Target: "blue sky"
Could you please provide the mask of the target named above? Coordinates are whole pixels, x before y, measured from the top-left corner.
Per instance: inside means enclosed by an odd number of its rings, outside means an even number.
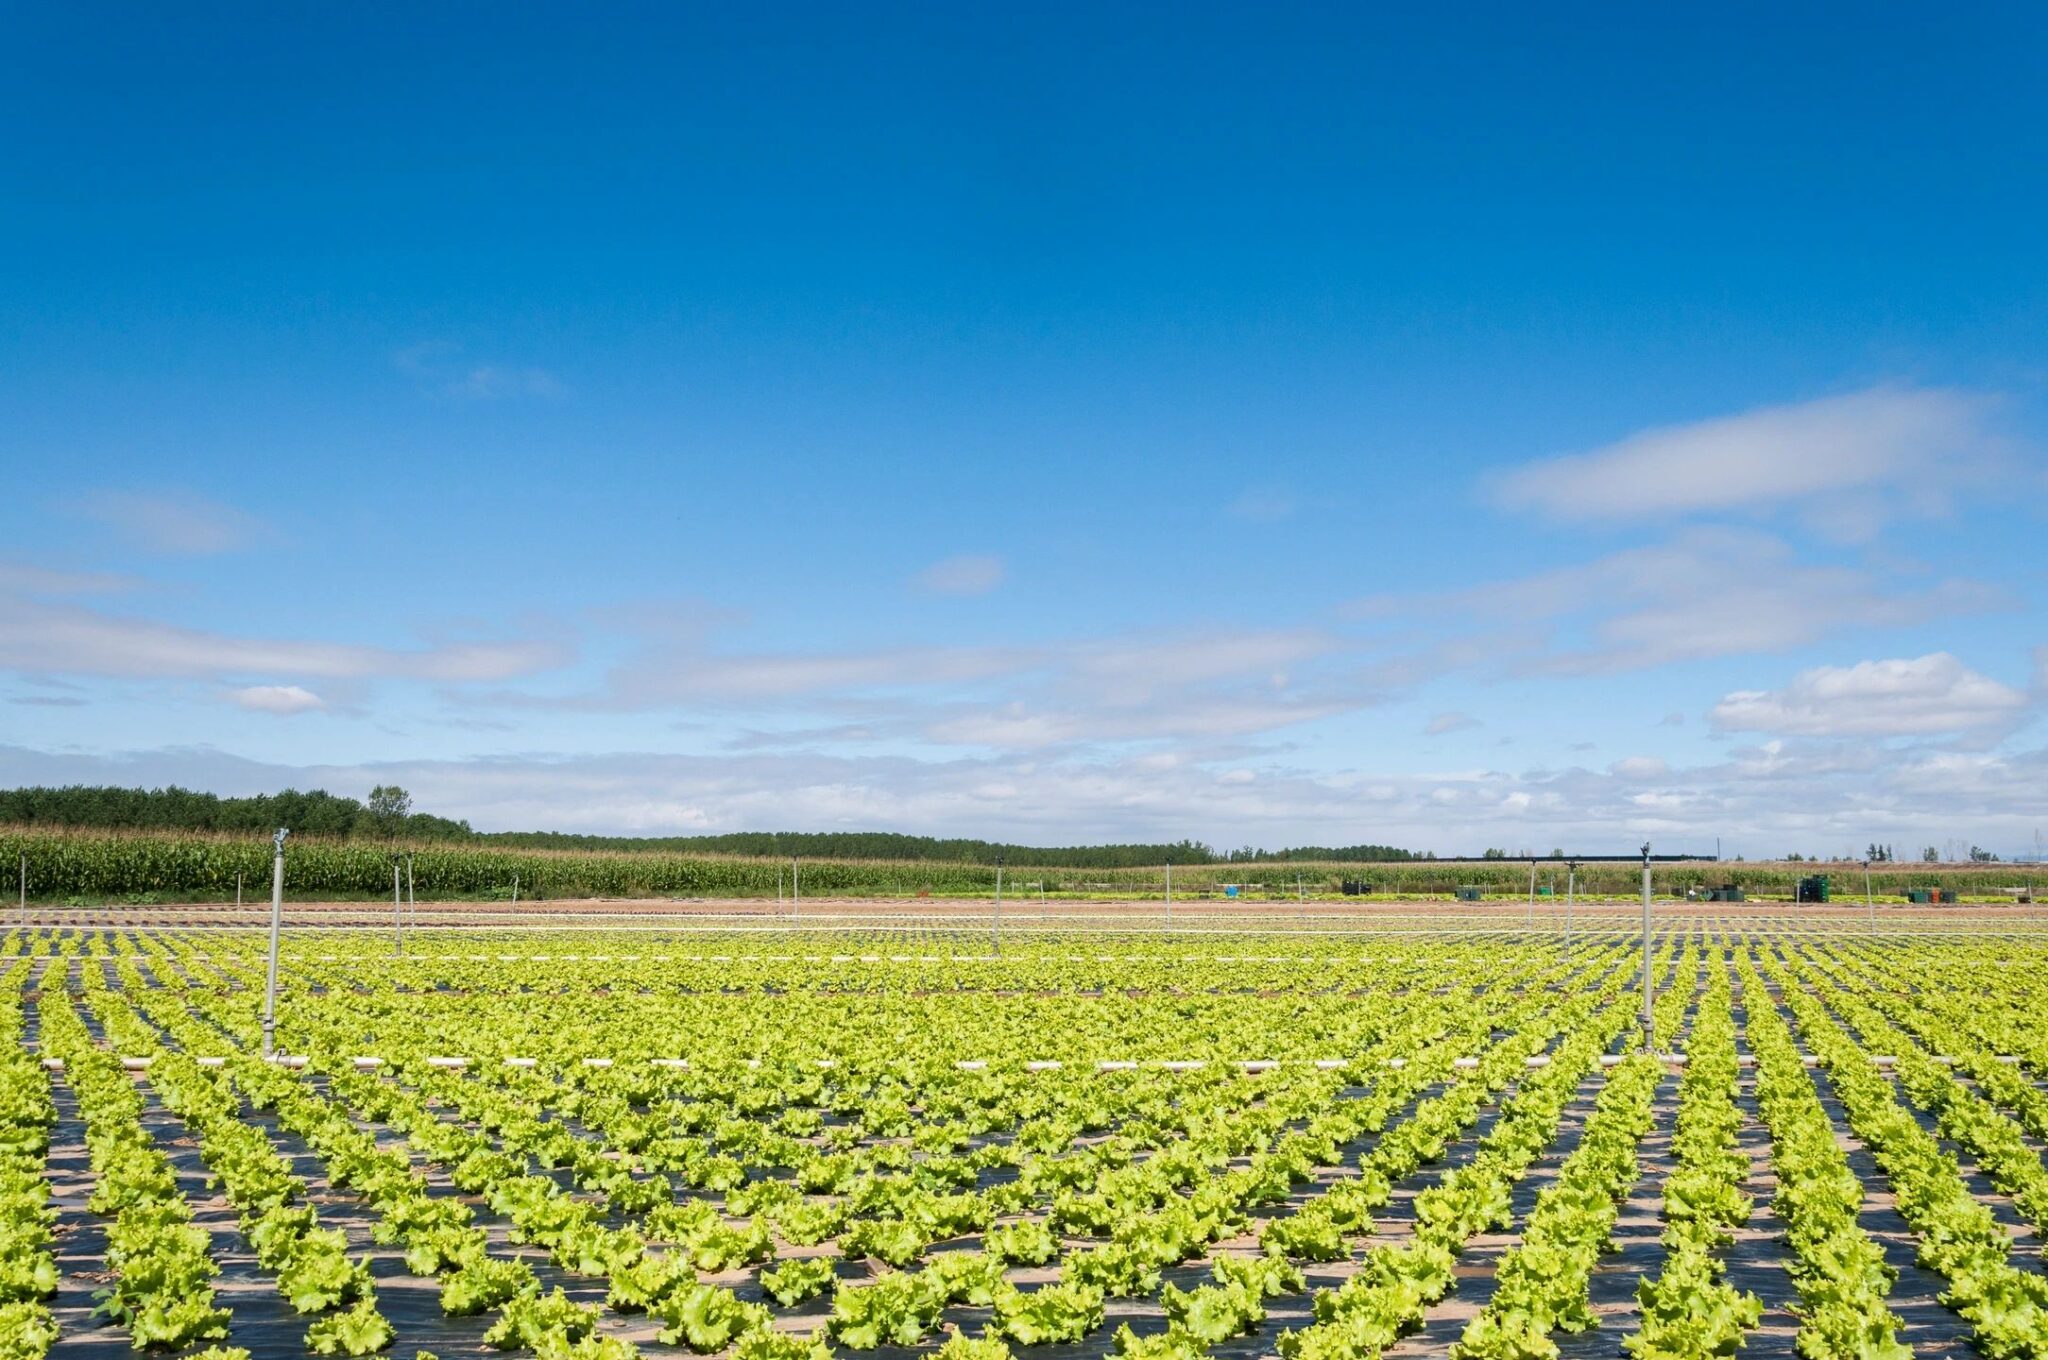
[[[0,433],[10,528],[0,558],[0,781],[180,782],[234,793],[307,782],[354,794],[396,777],[427,807],[487,826],[639,831],[869,827],[1055,841],[1197,836],[1219,844],[1388,841],[1439,849],[1726,845],[1751,854],[1961,841],[2031,851],[2047,754],[2043,551],[2048,294],[2041,11],[1991,6],[1956,16],[1846,8],[1372,14],[1356,8],[608,9],[66,6],[10,16],[0,173]]]

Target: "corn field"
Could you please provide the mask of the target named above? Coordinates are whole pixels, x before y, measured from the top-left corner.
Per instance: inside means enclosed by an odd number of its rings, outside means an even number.
[[[394,856],[409,855],[414,891],[432,900],[507,898],[516,876],[521,898],[773,897],[789,890],[787,860],[665,853],[516,850],[475,846],[296,839],[287,846],[286,893],[294,899],[370,899],[390,894]],[[12,877],[25,856],[28,898],[38,901],[210,901],[234,898],[239,874],[247,897],[267,897],[273,854],[268,838],[20,830],[0,833],[0,875]],[[1382,897],[1447,896],[1460,886],[1477,886],[1491,895],[1517,897],[1529,891],[1528,861],[1484,863],[1242,864],[1174,866],[1175,896],[1214,894],[1233,884],[1247,897],[1333,896],[1349,882]],[[804,897],[988,896],[995,891],[997,870],[989,865],[924,861],[808,861],[800,867]],[[1689,888],[1735,884],[1754,897],[1790,897],[1797,879],[1809,873],[1829,873],[1837,900],[1858,900],[1864,889],[1860,865],[1706,863],[1656,865],[1654,885],[1659,896],[1683,896]],[[1968,898],[2008,899],[2030,886],[2039,867],[1891,864],[1872,868],[1876,895],[1896,901],[1907,889],[1938,886]],[[1163,894],[1164,867],[1128,869],[1028,869],[1005,874],[1008,892],[1073,897],[1151,897]],[[1577,882],[1581,896],[1626,897],[1639,892],[1640,872],[1632,863],[1581,865]],[[1566,889],[1566,866],[1545,858],[1536,864],[1538,888],[1562,897]]]

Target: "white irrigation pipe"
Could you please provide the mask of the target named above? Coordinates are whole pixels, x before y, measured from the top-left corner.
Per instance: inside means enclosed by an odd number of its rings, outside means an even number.
[[[1203,1071],[1214,1059],[1102,1059],[1092,1065],[1097,1073],[1146,1069],[1173,1072]],[[1228,1063],[1247,1073],[1258,1073],[1290,1065],[1310,1065],[1325,1072],[1350,1067],[1353,1059],[1234,1059]],[[481,1061],[467,1056],[433,1055],[420,1060],[424,1066],[439,1070],[466,1070]],[[601,1070],[614,1067],[619,1060],[605,1055],[562,1060],[563,1064]],[[348,1060],[358,1070],[373,1070],[393,1064],[391,1059],[377,1055],[357,1055]],[[1023,1062],[1023,1069],[1031,1072],[1062,1071],[1068,1065],[1064,1060],[1044,1059]],[[517,1069],[535,1069],[543,1065],[539,1058],[510,1055],[499,1060],[500,1065]],[[305,1055],[272,1054],[267,1061],[289,1068],[305,1068],[311,1060]],[[121,1056],[118,1061],[125,1071],[147,1071],[155,1059],[149,1056]],[[690,1070],[692,1061],[681,1058],[654,1058],[645,1060],[649,1065],[674,1070]],[[1468,1055],[1451,1059],[1452,1070],[1476,1071],[1483,1063],[1481,1057]],[[989,1059],[956,1060],[952,1066],[961,1071],[984,1071],[993,1065]],[[1548,1053],[1524,1057],[1523,1067],[1537,1070],[1551,1065],[1554,1060]],[[1689,1061],[1686,1053],[1654,1054],[1658,1062],[1681,1067]],[[231,1059],[218,1055],[195,1056],[194,1063],[208,1067],[222,1067]],[[1620,1066],[1627,1056],[1609,1053],[1598,1057],[1602,1069]],[[1884,1069],[1897,1066],[1896,1055],[1872,1055],[1871,1062]],[[62,1071],[66,1067],[62,1058],[46,1057],[40,1061],[47,1070]],[[1385,1066],[1396,1071],[1406,1067],[1411,1059],[1395,1057],[1382,1060]],[[2008,1065],[2022,1062],[2017,1055],[1997,1055],[1995,1061]],[[1738,1055],[1738,1067],[1755,1067],[1753,1055]],[[837,1059],[815,1059],[814,1066],[827,1069],[837,1066]],[[1943,1054],[1933,1060],[1953,1067],[1959,1060]],[[761,1058],[735,1060],[750,1068],[760,1068]],[[1814,1068],[1819,1060],[1812,1055],[1802,1055],[1802,1065]]]

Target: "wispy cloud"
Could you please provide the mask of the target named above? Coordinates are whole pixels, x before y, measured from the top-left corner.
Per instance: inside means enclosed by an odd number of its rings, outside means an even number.
[[[121,545],[152,553],[180,556],[209,556],[246,549],[272,540],[275,534],[263,521],[237,508],[187,491],[102,490],[91,492],[72,503],[72,511],[116,531]]]
[[[922,592],[935,595],[969,597],[989,594],[1002,584],[1007,574],[1005,565],[999,557],[982,554],[965,554],[946,558],[928,566],[913,577],[913,585]]]
[[[1465,713],[1457,711],[1448,711],[1434,714],[1423,729],[1426,736],[1435,737],[1482,726],[1479,720]]]
[[[1433,642],[1407,659],[1405,677],[1411,682],[1474,665],[1507,673],[1571,676],[1623,672],[1694,660],[1787,651],[1837,633],[1902,626],[2005,608],[2009,597],[1980,583],[1954,578],[1929,582],[1872,569],[1806,561],[1783,539],[1760,530],[1691,528],[1655,546],[1627,549],[1580,564],[1451,591],[1372,597],[1350,607],[1352,616],[1368,620],[1412,619],[1432,630],[1468,630]]]
[[[1490,490],[1502,506],[1572,520],[1611,520],[1795,507],[1820,524],[1836,524],[1843,538],[1864,538],[1889,516],[1946,512],[1956,489],[1983,481],[2004,446],[1987,423],[1998,402],[1985,394],[1952,390],[1887,386],[1642,432],[1607,447],[1527,464],[1493,479]]]
[[[558,643],[525,641],[455,642],[413,649],[243,636],[188,628],[63,602],[56,603],[0,591],[0,668],[36,675],[89,675],[150,679],[185,678],[407,678],[454,684],[503,682],[567,663],[567,652]]]
[[[1231,517],[1253,523],[1269,524],[1281,521],[1291,516],[1298,507],[1298,500],[1291,492],[1279,487],[1248,487],[1226,506],[1226,511]]]
[[[556,375],[539,367],[510,367],[493,364],[479,364],[468,367],[444,387],[448,395],[471,400],[488,400],[515,397],[557,398],[567,395],[568,388]]]
[[[1786,687],[1773,691],[1748,690],[1730,693],[1712,708],[1711,721],[1720,730],[1823,737],[1854,736],[1890,737],[1962,732],[2010,724],[2028,708],[2027,694],[1968,668],[1952,654],[1939,652],[1912,659],[1872,660],[1845,667],[1820,667],[1800,672]]]
[[[424,342],[404,348],[393,355],[394,367],[433,394],[459,400],[484,401],[517,398],[555,399],[569,395],[569,387],[558,375],[542,367],[476,359],[467,355],[461,346],[443,342]]]
[[[285,716],[321,710],[327,706],[325,700],[305,688],[295,685],[266,685],[230,689],[226,695],[235,705],[249,710]]]
[[[39,596],[63,596],[117,593],[137,588],[141,583],[137,578],[109,572],[76,572],[45,568],[28,563],[0,561],[0,591]]]
[[[1078,639],[1021,646],[949,646],[778,653],[725,653],[713,650],[716,639],[699,631],[663,632],[639,653],[611,670],[599,690],[564,696],[502,691],[461,700],[507,709],[613,712],[719,709],[730,715],[771,716],[808,733],[808,741],[868,740],[878,735],[928,743],[1036,750],[1058,744],[1236,736],[1266,731],[1383,702],[1383,690],[1319,672],[1343,653],[1343,639],[1318,629],[1251,629],[1115,639]],[[1304,664],[1317,674],[1298,679],[1289,669]]]

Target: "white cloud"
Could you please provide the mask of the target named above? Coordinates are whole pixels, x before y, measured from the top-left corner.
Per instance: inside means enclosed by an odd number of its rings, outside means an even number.
[[[1957,579],[1927,581],[1872,569],[1803,562],[1785,540],[1760,530],[1692,528],[1679,531],[1667,541],[1528,576],[1445,592],[1366,598],[1349,609],[1361,619],[1411,618],[1434,631],[1463,625],[1476,631],[1436,642],[1409,660],[1402,676],[1409,684],[1452,669],[1491,664],[1506,672],[1563,675],[1614,673],[1692,660],[1795,649],[1837,632],[1909,625],[2002,607],[2006,597],[1978,583]]]
[[[236,508],[189,492],[176,490],[153,492],[122,490],[106,490],[89,493],[72,504],[73,511],[117,531],[122,546],[160,554],[183,556],[209,556],[260,545],[274,536],[264,522]]]
[[[1379,689],[1318,675],[1298,684],[1285,669],[1295,663],[1326,663],[1341,656],[1347,644],[1334,634],[1314,629],[1248,629],[1133,638],[1065,640],[1020,647],[955,646],[833,652],[728,654],[710,652],[703,634],[666,634],[613,670],[598,692],[558,696],[503,692],[463,700],[510,709],[611,712],[712,708],[796,724],[802,742],[890,739],[1028,751],[1082,742],[1119,742],[1247,736],[1382,702]]]
[[[1017,701],[989,709],[955,706],[927,713],[915,722],[916,735],[924,741],[948,746],[979,746],[1011,750],[1033,750],[1088,742],[1107,743],[1164,740],[1205,740],[1253,735],[1344,712],[1361,705],[1354,702],[1308,700],[1260,693],[1233,695],[1198,690],[1174,693],[1151,702],[1121,706],[1079,702],[1069,706],[1040,707]]]
[[[1873,660],[1846,667],[1821,667],[1801,672],[1785,688],[1774,691],[1739,691],[1728,694],[1711,710],[1713,724],[1723,731],[1749,731],[1798,736],[1901,736],[1961,732],[2008,724],[2027,708],[2026,694],[1972,670],[1948,653],[1939,652],[1912,659]]]
[[[927,594],[951,596],[975,596],[986,595],[998,587],[1006,577],[1006,568],[1001,559],[993,555],[967,554],[950,557],[929,565],[913,577],[913,585]]]
[[[1478,720],[1465,713],[1456,711],[1434,713],[1424,728],[1424,734],[1433,737],[1482,726]]]
[[[1855,517],[1844,536],[1867,533],[1885,512],[1942,511],[1953,486],[1979,478],[2000,447],[1985,425],[1995,400],[1978,393],[1888,386],[1639,433],[1605,448],[1531,463],[1495,479],[1493,496],[1505,506],[1574,520],[1661,516],[1764,508],[1848,496],[1838,508]]]
[[[1034,654],[1022,649],[967,647],[921,647],[874,651],[721,655],[664,647],[615,669],[611,695],[591,701],[593,707],[648,708],[708,701],[749,703],[804,697],[828,697],[836,694],[958,685],[1016,673],[1035,666]]]
[[[235,704],[246,709],[280,715],[290,715],[323,709],[327,705],[321,697],[302,687],[295,685],[269,685],[246,687],[228,690],[227,697]]]
[[[1671,772],[1668,762],[1661,758],[1645,756],[1631,756],[1615,762],[1610,766],[1610,773],[1618,779],[1628,781],[1654,781],[1668,778]]]
[[[542,642],[456,642],[410,650],[347,644],[233,636],[100,611],[69,603],[54,604],[0,591],[0,668],[32,674],[81,674],[129,678],[235,678],[282,675],[327,678],[408,678],[449,683],[500,682],[563,664],[568,659],[562,647]]]

